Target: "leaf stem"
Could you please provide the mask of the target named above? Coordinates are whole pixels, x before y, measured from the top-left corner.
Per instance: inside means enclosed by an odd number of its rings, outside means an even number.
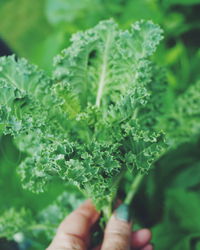
[[[112,214],[111,204],[108,205],[103,207],[102,210],[105,220],[106,224],[110,218]]]
[[[106,83],[107,66],[108,62],[108,58],[109,50],[111,42],[111,34],[108,34],[105,45],[105,49],[103,55],[102,67],[101,70],[100,77],[98,85],[99,85],[96,99],[96,106],[99,107],[100,107],[101,99],[103,93],[103,89]]]
[[[124,202],[125,204],[130,205],[130,204],[133,199],[134,195],[135,195],[144,176],[144,174],[138,173],[134,179],[130,187],[130,190],[127,195]]]

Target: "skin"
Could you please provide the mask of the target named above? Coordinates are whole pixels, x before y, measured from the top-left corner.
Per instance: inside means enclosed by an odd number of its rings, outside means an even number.
[[[90,232],[91,228],[98,219],[99,218],[99,214],[89,199],[78,208],[74,211],[62,221],[58,228],[57,232],[53,240],[50,245],[46,250],[84,250],[88,249],[89,242],[90,238]],[[105,230],[104,234],[104,238],[102,244],[94,249],[92,250],[129,250],[153,250],[153,246],[150,244],[151,236],[151,232],[147,229],[143,229],[133,232],[131,230],[131,223],[120,220],[116,218],[115,214],[113,214],[108,223]]]

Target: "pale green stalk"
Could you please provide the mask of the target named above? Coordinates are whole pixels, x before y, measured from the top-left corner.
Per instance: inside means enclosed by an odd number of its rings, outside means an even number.
[[[138,174],[137,174],[132,183],[130,187],[130,190],[127,195],[124,202],[125,204],[130,205],[130,204],[133,199],[133,198],[137,191],[142,180],[144,176],[144,175],[140,173]]]

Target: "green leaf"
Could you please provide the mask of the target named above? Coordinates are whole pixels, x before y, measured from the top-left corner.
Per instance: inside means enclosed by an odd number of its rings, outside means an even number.
[[[13,52],[29,59],[34,63],[39,63],[42,61],[41,56],[44,52],[39,50],[45,39],[51,34],[52,30],[50,26],[47,22],[43,13],[44,11],[45,1],[41,0],[36,0],[33,5],[31,0],[7,0],[9,1],[4,1],[0,9],[1,22],[0,31],[0,35],[12,50]],[[13,24],[15,24],[15,28],[13,30]],[[41,53],[35,53],[39,51]],[[12,30],[12,32],[9,31]],[[40,58],[37,57],[40,56]]]
[[[137,68],[137,64],[140,59],[150,56],[155,50],[159,42],[162,38],[162,32],[160,28],[151,22],[147,22],[141,21],[132,26],[131,30],[121,31],[113,20],[101,21],[97,26],[84,32],[80,32],[74,35],[71,40],[72,43],[70,47],[62,52],[55,60],[55,66],[56,68],[54,74],[55,78],[63,88],[62,92],[66,103],[70,95],[70,100],[73,99],[78,98],[77,102],[83,108],[87,106],[87,102],[97,106],[101,105],[105,106],[118,101],[121,95],[125,94],[127,88],[134,84],[134,80],[136,76]]]
[[[163,3],[164,4],[167,6],[180,5],[184,5],[188,6],[198,4],[200,3],[200,0],[164,0]]]
[[[2,90],[1,95],[1,116],[2,132],[15,135],[16,146],[28,155],[21,163],[18,171],[21,177],[24,188],[37,192],[43,192],[47,188],[47,184],[59,178],[64,182],[68,181],[76,185],[88,197],[92,198],[98,209],[104,208],[108,211],[117,192],[117,185],[123,173],[128,169],[134,172],[147,172],[164,151],[166,147],[164,134],[157,125],[159,118],[163,113],[164,106],[162,101],[166,88],[163,71],[151,63],[150,59],[162,37],[162,30],[156,25],[149,21],[140,21],[131,26],[130,30],[121,30],[113,20],[101,21],[96,27],[83,32],[79,32],[72,37],[70,47],[62,52],[55,60],[53,81],[36,67],[28,64],[24,59],[17,60],[13,57],[2,58],[0,62],[1,69],[0,76]]]
[[[199,195],[193,192],[189,192],[182,190],[176,189],[176,190],[170,193],[169,191],[169,198],[167,206],[170,209],[168,213],[170,213],[171,208],[172,210],[174,220],[178,222],[180,228],[189,232],[198,232],[200,229],[200,216],[198,211],[199,211],[200,202]]]
[[[168,137],[168,143],[172,145],[179,145],[183,143],[191,141],[192,137],[194,141],[196,140],[200,130],[200,119],[199,121],[200,113],[199,109],[200,101],[200,81],[195,82],[197,83],[190,85],[187,90],[178,96],[173,102],[173,106],[171,110],[164,118],[162,122],[163,130],[167,131]]]
[[[188,188],[193,187],[199,184],[200,184],[200,164],[198,163],[195,164],[191,166],[190,165],[184,168],[183,167],[179,170],[178,174],[174,177],[171,185],[174,187],[179,188],[177,187],[184,188]]]
[[[166,204],[164,212],[164,221],[153,228],[153,235],[155,244],[157,249],[177,249],[175,250],[184,249],[186,250],[191,249],[197,249],[193,248],[196,241],[198,241],[200,228],[200,220],[199,209],[200,201],[199,196],[197,193],[181,190],[183,189],[172,189],[167,192],[167,197]]]
[[[50,87],[52,83],[36,66],[29,65],[25,59],[21,59],[17,60],[13,55],[8,57],[2,57],[0,60],[0,121],[1,130],[7,133],[17,134],[24,131],[38,128],[44,125],[45,118],[49,109],[46,104],[50,101]]]
[[[54,0],[48,0],[46,4],[46,14],[50,23],[51,23],[54,25],[62,24],[62,23],[66,24],[67,23],[76,21],[76,19],[82,16],[87,10],[89,6],[93,5],[93,2],[89,0],[77,1],[69,0],[67,1],[63,0],[59,0],[55,2]]]

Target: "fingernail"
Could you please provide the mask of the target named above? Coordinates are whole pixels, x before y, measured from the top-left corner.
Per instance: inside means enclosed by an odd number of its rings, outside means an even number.
[[[130,220],[130,215],[129,206],[125,204],[121,204],[116,210],[116,213],[115,214],[117,219],[127,222],[131,221]]]

